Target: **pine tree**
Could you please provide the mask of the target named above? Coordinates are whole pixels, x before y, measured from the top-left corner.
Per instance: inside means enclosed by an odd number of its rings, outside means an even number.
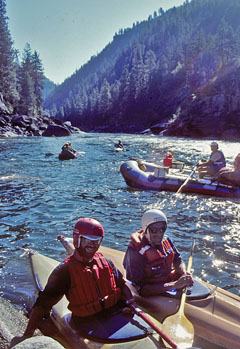
[[[42,113],[43,93],[42,93],[44,86],[44,76],[42,63],[37,52],[35,50],[34,53],[32,56],[32,76],[34,88],[34,92],[36,101],[36,106],[38,113]]]
[[[100,112],[104,113],[108,111],[111,107],[112,102],[111,101],[111,95],[110,86],[106,78],[104,78],[100,91],[100,103],[99,108],[100,106]]]
[[[0,92],[3,94],[4,100],[8,107],[13,110],[17,103],[19,96],[17,90],[17,85],[16,70],[17,66],[15,61],[16,57],[16,52],[13,47],[13,44],[8,27],[6,12],[6,4],[5,0],[0,0]]]
[[[237,39],[234,33],[232,26],[229,24],[223,19],[221,23],[218,28],[216,38],[216,44],[218,52],[222,58],[222,62],[226,64],[227,63],[231,62],[237,55]]]
[[[28,115],[35,115],[37,114],[37,110],[36,106],[37,104],[34,85],[33,77],[32,58],[31,46],[27,43],[24,49],[23,57],[19,71],[20,94],[20,98],[18,111],[21,113]]]

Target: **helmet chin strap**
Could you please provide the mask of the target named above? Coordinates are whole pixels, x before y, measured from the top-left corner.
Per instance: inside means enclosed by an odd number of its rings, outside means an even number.
[[[150,245],[151,245],[151,241],[150,234],[148,226],[144,234]]]
[[[158,245],[154,244],[151,240],[150,231],[149,233],[149,228],[147,228],[144,234],[149,243],[152,247],[158,247]],[[165,229],[165,231],[164,234],[166,231]],[[160,243],[159,246],[161,245]]]

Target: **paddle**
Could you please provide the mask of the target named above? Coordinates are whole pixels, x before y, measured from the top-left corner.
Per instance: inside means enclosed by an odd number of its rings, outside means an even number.
[[[178,312],[175,314],[168,317],[163,321],[162,330],[168,335],[170,335],[180,348],[187,348],[192,346],[194,335],[194,329],[192,323],[185,317],[184,312],[184,308],[186,297],[186,287],[183,291]],[[192,246],[190,256],[188,261],[187,272],[190,272],[192,265],[192,256],[195,243],[194,239]]]
[[[165,341],[166,342],[172,347],[170,348],[177,348],[177,346],[162,330],[147,317],[140,309],[136,307],[132,304],[127,305],[129,306],[132,311],[134,311],[134,313],[140,317],[156,331]]]
[[[176,194],[179,194],[182,190],[185,185],[186,187],[186,185],[192,177],[196,170],[198,166],[198,164],[196,164],[193,169],[189,176],[187,178],[177,191]]]

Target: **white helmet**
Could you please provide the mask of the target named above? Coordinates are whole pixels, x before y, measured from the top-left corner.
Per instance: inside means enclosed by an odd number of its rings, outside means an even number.
[[[142,227],[144,234],[146,231],[146,230],[150,224],[158,222],[165,222],[167,226],[167,218],[165,214],[160,210],[156,209],[150,209],[145,212],[142,217]]]
[[[218,143],[214,141],[212,141],[210,145],[211,146],[218,147]]]

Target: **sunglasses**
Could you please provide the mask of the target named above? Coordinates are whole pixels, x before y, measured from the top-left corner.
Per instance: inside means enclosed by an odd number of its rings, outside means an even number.
[[[102,239],[102,237],[99,237],[101,238],[95,236],[79,235],[79,238],[82,238],[88,241],[89,244],[94,245],[99,245],[101,243]]]
[[[150,232],[154,234],[163,234],[166,230],[166,225],[162,227],[158,227],[154,228],[149,227]]]

